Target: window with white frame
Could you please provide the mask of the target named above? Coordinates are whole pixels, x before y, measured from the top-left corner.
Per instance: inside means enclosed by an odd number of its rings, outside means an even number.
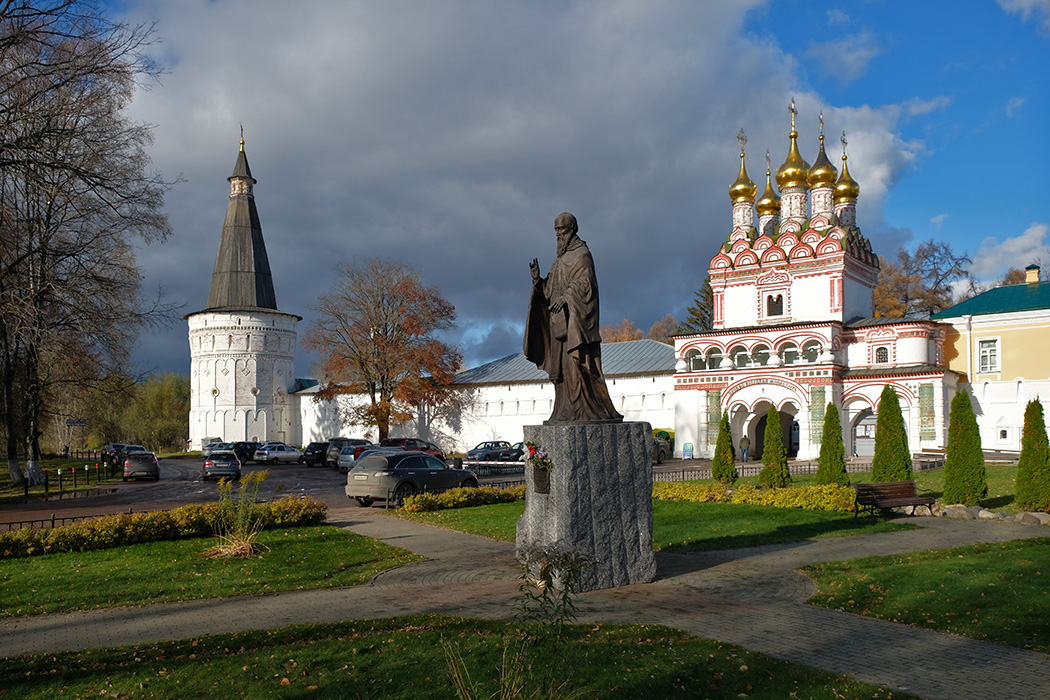
[[[979,372],[984,373],[999,372],[998,347],[998,339],[980,340],[978,343],[979,365]]]

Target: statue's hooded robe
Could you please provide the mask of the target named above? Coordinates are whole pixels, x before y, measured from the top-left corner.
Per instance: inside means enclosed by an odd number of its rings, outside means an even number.
[[[574,235],[562,253],[553,261],[547,277],[535,282],[530,300],[524,338],[524,353],[527,358],[547,373],[555,387],[555,404],[547,424],[585,422],[620,422],[623,418],[614,408],[601,371],[598,290],[593,261],[586,243]],[[564,308],[556,312],[551,310],[551,304],[559,300],[564,301]]]

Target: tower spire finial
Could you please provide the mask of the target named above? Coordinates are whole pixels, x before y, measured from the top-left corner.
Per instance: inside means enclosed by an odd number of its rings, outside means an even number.
[[[738,141],[740,145],[741,151],[741,156],[743,156],[746,144],[748,140],[745,133],[743,128],[741,128],[737,136]]]
[[[823,114],[822,110],[819,113],[819,141],[823,144],[824,136],[823,132],[824,128]]]
[[[791,102],[789,109],[791,116],[791,125],[792,131],[795,131],[795,119],[797,114],[797,110],[795,106],[795,100],[793,96]]]
[[[243,136],[243,124],[241,124],[240,127],[240,151],[243,152],[244,150],[244,146],[245,142]]]

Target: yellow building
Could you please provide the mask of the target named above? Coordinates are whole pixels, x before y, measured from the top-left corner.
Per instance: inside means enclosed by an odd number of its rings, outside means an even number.
[[[1040,281],[1040,267],[1031,264],[1026,270],[1026,283],[996,287],[933,315],[930,319],[950,325],[945,342],[945,358],[950,368],[962,376],[961,386],[971,393],[980,428],[983,448],[987,450],[1020,450],[1025,405],[1032,399],[1042,399],[1045,412],[1050,406],[1050,283]]]

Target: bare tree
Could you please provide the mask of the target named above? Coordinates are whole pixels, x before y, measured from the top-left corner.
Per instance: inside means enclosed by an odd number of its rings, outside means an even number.
[[[462,360],[459,351],[437,339],[437,333],[452,327],[455,317],[454,307],[440,295],[437,287],[424,287],[413,269],[399,262],[373,258],[359,265],[341,264],[339,280],[332,292],[321,297],[315,309],[317,318],[304,335],[304,345],[322,354],[324,382],[316,400],[330,400],[342,394],[367,396],[367,404],[354,404],[345,420],[351,424],[376,426],[380,439],[388,438],[391,425],[406,422],[425,404],[430,410],[455,400],[450,385]]]
[[[156,77],[157,69],[142,53],[152,40],[152,27],[112,23],[89,2],[0,2],[0,247],[0,356],[9,470],[13,481],[22,481],[17,459],[20,441],[26,452],[26,476],[33,484],[42,480],[39,445],[51,390],[66,383],[86,384],[125,359],[139,323],[151,315],[138,307],[139,276],[131,246],[133,237],[151,241],[164,239],[171,232],[161,206],[169,184],[149,168],[150,126],[131,122],[124,113],[140,80]]]
[[[897,259],[894,263],[880,257],[881,266],[878,285],[875,291],[875,307],[878,314],[885,317],[914,318],[923,318],[949,307],[955,302],[954,283],[965,278],[967,265],[971,262],[969,256],[956,254],[948,243],[931,240],[921,243],[912,254],[902,247],[897,250]]]

